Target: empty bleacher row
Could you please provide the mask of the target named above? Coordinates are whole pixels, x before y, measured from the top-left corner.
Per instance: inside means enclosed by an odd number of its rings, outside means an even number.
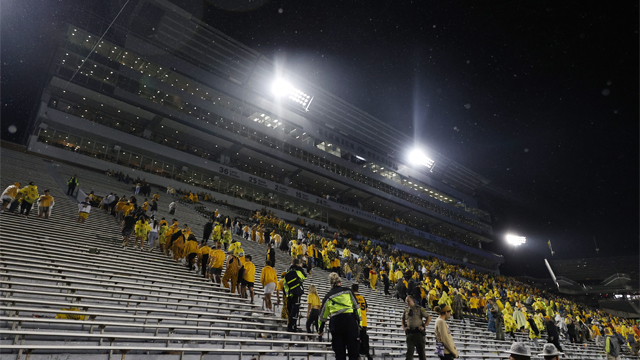
[[[51,219],[24,218],[9,214],[0,215],[0,284],[1,288],[0,353],[8,358],[52,359],[61,354],[66,359],[109,359],[113,358],[166,359],[189,358],[215,359],[259,356],[263,358],[334,358],[327,335],[323,339],[311,334],[287,333],[284,320],[263,310],[258,296],[255,304],[225,291],[161,253],[124,249],[120,245],[119,225],[100,209],[93,209],[85,225],[76,223],[77,206],[52,179],[41,158],[3,149],[0,184],[4,187],[15,181],[34,181],[41,191],[48,186],[56,200]],[[361,286],[361,293],[369,302],[368,327],[372,352],[378,359],[405,357],[404,335],[400,322],[405,303]],[[483,323],[466,323],[450,319],[450,330],[463,359],[503,359],[511,341],[496,341]],[[95,172],[63,164],[57,168],[61,177],[66,178],[75,173],[79,175],[81,187],[85,192],[131,194],[131,186]],[[168,214],[169,195],[161,195],[158,217],[178,218],[181,225],[187,222],[198,237],[206,220],[189,206],[180,206],[175,217]],[[591,344],[577,345],[563,344],[568,359],[602,359],[603,351]],[[246,252],[253,256],[258,276],[263,265],[267,246],[238,238]],[[321,297],[329,290],[328,272],[316,268],[304,285],[315,284]],[[276,271],[280,273],[288,268],[290,256],[276,250]],[[438,359],[433,353],[435,341],[432,322],[427,331],[427,354],[430,359]],[[262,294],[262,286],[256,281],[256,294]],[[224,215],[236,215],[221,207]],[[306,315],[306,304],[299,313]],[[352,283],[343,279],[344,287]]]

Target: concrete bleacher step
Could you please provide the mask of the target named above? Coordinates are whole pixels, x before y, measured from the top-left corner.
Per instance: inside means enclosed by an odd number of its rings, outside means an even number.
[[[122,183],[101,173],[65,164],[43,162],[41,158],[13,151],[3,151],[0,184],[5,187],[17,180],[24,184],[33,180],[41,191],[49,187],[57,201],[50,220],[28,219],[8,214],[0,214],[0,328],[7,329],[0,334],[0,353],[18,358],[43,359],[106,359],[122,357],[140,359],[227,359],[260,357],[265,359],[298,358],[333,358],[327,333],[322,340],[315,335],[287,333],[279,313],[270,317],[260,306],[262,285],[256,280],[256,304],[229,293],[160,253],[121,248],[119,227],[114,218],[95,208],[85,224],[76,223],[77,205],[51,176],[51,167],[63,179],[77,173],[82,191],[105,195],[112,191],[118,195],[132,196],[132,185]],[[403,302],[361,285],[361,293],[369,304],[368,318],[371,349],[376,359],[405,358],[405,344],[400,319],[405,306]],[[462,359],[503,359],[511,341],[497,341],[483,321],[468,323],[452,319],[448,323]],[[206,218],[191,204],[180,203],[176,216],[168,215],[168,204],[179,199],[168,195],[153,183],[152,194],[159,193],[161,197],[157,218],[176,219],[182,224],[188,223],[199,241]],[[570,359],[603,359],[602,349],[591,343],[581,346],[563,343]],[[252,254],[258,278],[264,263],[267,246],[235,236],[247,254]],[[321,298],[329,289],[327,270],[315,269],[304,285],[316,284]],[[224,215],[245,217],[256,209],[246,209],[245,215],[218,204],[200,202],[202,206],[212,209],[219,208]],[[289,255],[276,249],[276,271],[281,274],[292,262]],[[437,359],[434,353],[433,321],[427,329],[427,359]],[[54,319],[57,314],[88,315],[92,320]],[[306,298],[302,299],[301,314],[306,314]],[[518,338],[528,342],[527,334],[518,334]],[[93,248],[101,249],[99,254],[90,253]],[[306,320],[303,316],[298,326],[303,327]],[[344,287],[353,283],[343,279]],[[73,307],[82,311],[61,310]]]

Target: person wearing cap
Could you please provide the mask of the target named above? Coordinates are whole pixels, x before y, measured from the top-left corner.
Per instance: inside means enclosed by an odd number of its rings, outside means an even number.
[[[410,294],[405,300],[407,307],[404,311],[402,318],[402,326],[406,336],[406,342],[407,348],[406,359],[411,360],[413,359],[414,348],[417,351],[420,360],[426,360],[425,347],[425,328],[429,325],[431,318],[427,311],[421,306],[417,305],[413,297]],[[451,309],[446,305],[450,314]],[[422,318],[426,319],[424,322]]]
[[[514,342],[507,353],[509,356],[509,360],[531,360],[531,353],[529,348],[526,344],[519,342]]]
[[[539,354],[538,355],[546,360],[560,360],[560,355],[561,355],[565,354],[563,352],[559,352],[555,345],[551,343],[546,343],[543,348],[543,352]]]
[[[342,287],[340,276],[333,271],[329,276],[331,289],[325,296],[323,300],[320,315],[318,334],[322,337],[324,330],[325,324],[330,318],[329,327],[331,334],[332,349],[334,350],[336,360],[346,360],[348,351],[349,360],[359,360],[359,339],[361,320],[361,309],[359,303],[350,288]]]
[[[287,297],[288,315],[288,322],[287,331],[292,332],[297,332],[297,324],[301,298],[304,292],[303,282],[308,277],[304,270],[299,264],[299,259],[293,259],[292,264],[289,268],[285,276],[284,289]]]
[[[439,353],[438,355],[441,360],[448,360],[459,357],[459,354],[449,330],[448,324],[445,322],[451,317],[452,309],[447,305],[442,306],[444,307],[436,306],[432,309],[440,315],[436,320],[435,325],[435,331],[437,351],[438,352],[438,345],[442,343],[442,353]]]

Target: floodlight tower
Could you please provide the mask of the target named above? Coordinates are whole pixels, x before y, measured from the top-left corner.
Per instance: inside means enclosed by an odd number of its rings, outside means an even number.
[[[507,234],[505,237],[507,243],[515,247],[522,245],[526,243],[526,237],[514,235],[512,234]]]
[[[309,107],[313,99],[313,97],[296,88],[290,83],[282,78],[278,78],[273,82],[272,87],[272,91],[277,98],[281,98],[286,97],[290,100],[300,105],[305,111],[309,111]]]
[[[423,150],[419,148],[415,148],[409,152],[408,157],[409,162],[415,165],[421,165],[427,167],[432,172],[435,164],[435,161],[426,155]]]

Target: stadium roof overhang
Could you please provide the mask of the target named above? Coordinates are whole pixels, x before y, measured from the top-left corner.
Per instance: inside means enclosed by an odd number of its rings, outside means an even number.
[[[618,292],[638,292],[640,289],[637,279],[637,272],[632,271],[623,273],[614,272],[617,270],[623,269],[631,263],[637,264],[637,261],[633,262],[634,257],[623,259],[617,257],[615,258],[605,258],[581,259],[545,261],[548,269],[558,288],[559,292],[567,294],[591,294],[595,293],[610,294]],[[625,260],[625,265],[620,262]]]

